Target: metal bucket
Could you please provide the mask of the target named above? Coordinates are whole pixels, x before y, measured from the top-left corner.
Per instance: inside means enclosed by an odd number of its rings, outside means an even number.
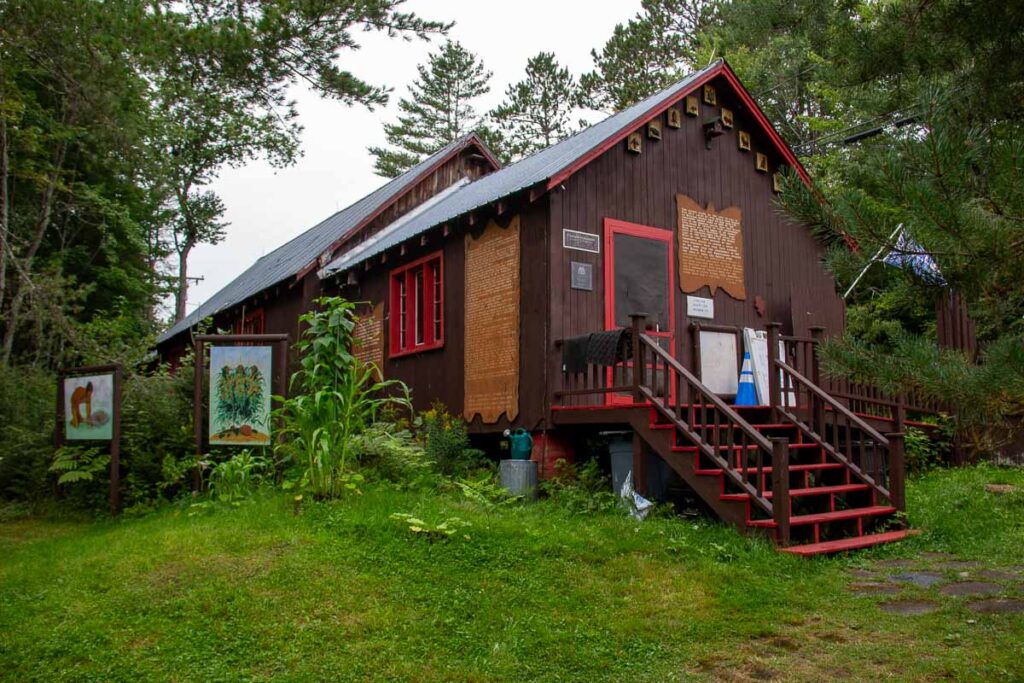
[[[519,460],[505,459],[500,461],[500,485],[514,495],[519,495],[531,500],[537,497],[538,471],[537,463],[529,460]]]

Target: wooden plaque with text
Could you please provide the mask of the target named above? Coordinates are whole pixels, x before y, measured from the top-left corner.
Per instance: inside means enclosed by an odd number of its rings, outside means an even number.
[[[717,212],[711,203],[705,208],[688,196],[677,194],[677,218],[679,285],[683,292],[692,293],[704,286],[710,286],[712,297],[719,286],[736,299],[742,300],[746,298],[744,274],[743,239],[741,220],[741,210],[737,207],[730,207]]]
[[[383,328],[383,303],[378,303],[377,305],[359,315],[358,320],[353,330],[353,355],[363,363],[376,365],[380,372],[383,373],[384,355]]]

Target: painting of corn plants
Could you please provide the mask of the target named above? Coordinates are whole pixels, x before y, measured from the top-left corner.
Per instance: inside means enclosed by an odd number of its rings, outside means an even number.
[[[210,394],[209,425],[210,443],[214,445],[237,445],[241,446],[266,445],[270,440],[270,433],[272,348],[268,346],[213,346],[210,353]]]

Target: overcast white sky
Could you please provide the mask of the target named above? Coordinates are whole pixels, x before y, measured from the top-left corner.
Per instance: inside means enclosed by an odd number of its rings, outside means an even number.
[[[213,187],[225,201],[229,226],[226,239],[217,246],[198,246],[190,260],[189,274],[205,279],[189,288],[189,312],[238,275],[256,259],[383,184],[384,180],[374,175],[367,146],[384,144],[382,122],[394,120],[397,102],[416,75],[416,68],[437,45],[437,41],[408,43],[371,33],[358,33],[363,49],[345,54],[341,65],[369,82],[395,88],[389,107],[370,112],[360,107],[349,108],[301,90],[295,93],[304,130],[302,141],[304,156],[292,167],[278,170],[258,161],[240,169],[226,169]],[[507,85],[522,79],[527,59],[540,51],[550,51],[577,76],[593,67],[589,50],[603,45],[617,23],[626,21],[640,9],[640,0],[597,2],[590,0],[521,0],[511,3],[464,0],[409,0],[403,8],[429,19],[456,21],[450,36],[481,57],[493,74],[490,93],[480,100],[480,112],[500,102]]]

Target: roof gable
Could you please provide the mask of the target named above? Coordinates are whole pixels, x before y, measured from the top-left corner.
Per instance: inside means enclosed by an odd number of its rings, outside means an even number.
[[[454,141],[401,175],[287,242],[259,259],[236,278],[200,305],[197,309],[159,336],[156,343],[162,343],[195,325],[201,320],[231,307],[278,283],[293,277],[300,277],[319,265],[318,259],[326,252],[330,253],[363,230],[372,220],[404,197],[426,177],[467,148],[474,147],[494,169],[499,169],[501,165],[482,141],[474,132]]]
[[[621,142],[643,123],[661,114],[684,97],[717,77],[724,77],[747,107],[779,154],[809,183],[809,177],[796,157],[771,124],[724,60],[719,60],[644,100],[593,125],[564,140],[475,181],[426,209],[397,229],[380,239],[370,248],[340,255],[320,272],[321,277],[328,277],[353,267],[434,227],[451,221],[476,209],[498,201],[524,190],[538,188],[546,191],[555,188],[602,154]]]

